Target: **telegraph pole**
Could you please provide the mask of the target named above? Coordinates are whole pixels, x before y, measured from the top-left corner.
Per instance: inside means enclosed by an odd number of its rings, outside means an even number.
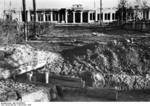
[[[27,41],[26,26],[27,19],[26,14],[26,0],[22,0],[23,5],[22,3],[23,7],[23,15],[24,27],[24,31],[25,41]]]
[[[33,0],[33,5],[34,17],[34,36],[33,36],[35,39],[36,35],[36,0]]]
[[[4,1],[4,5],[3,16],[3,20],[5,20],[5,0]]]
[[[99,17],[100,21],[100,25],[102,25],[102,16],[101,18],[102,12],[102,0],[100,0],[100,16]]]
[[[96,5],[95,0],[94,1],[94,9],[96,9]]]

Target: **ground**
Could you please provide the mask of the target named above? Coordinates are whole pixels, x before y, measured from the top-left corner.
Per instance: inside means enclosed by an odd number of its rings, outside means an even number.
[[[78,47],[92,43],[97,42],[104,44],[108,42],[116,40],[118,41],[122,41],[122,39],[131,40],[131,38],[134,38],[134,42],[139,43],[137,44],[143,45],[149,47],[149,40],[150,34],[146,32],[142,32],[125,30],[113,28],[101,28],[73,27],[64,27],[60,26],[62,27],[57,27],[51,31],[49,35],[43,35],[40,41],[29,41],[28,43],[32,45],[34,47],[40,49],[48,50],[56,52],[60,52],[60,53],[66,50],[72,49]],[[102,96],[94,97],[91,95],[87,95],[86,90],[76,91],[72,90],[66,90],[64,93],[64,98],[60,98],[57,100],[55,101],[149,101],[149,97],[150,97],[147,90],[135,91],[119,91],[118,93],[118,97],[116,100],[116,91],[112,91],[112,96],[104,94],[109,91],[107,91],[104,93],[98,93],[98,95],[104,95]],[[92,92],[91,90],[92,94],[94,94],[93,90]],[[84,93],[82,92],[81,94],[81,91],[84,91]],[[103,96],[105,95],[106,97]],[[136,96],[139,95],[141,96]]]
[[[37,49],[47,50],[59,53],[61,53],[67,50],[72,50],[79,47],[89,44],[98,42],[103,45],[104,45],[111,41],[111,42],[115,43],[115,39],[117,42],[124,41],[124,40],[131,43],[133,42],[138,43],[141,47],[146,47],[146,49],[149,48],[150,43],[149,42],[150,33],[145,32],[131,31],[127,30],[123,30],[117,27],[110,27],[106,28],[100,27],[90,27],[72,26],[74,27],[66,26],[56,26],[46,34],[42,34],[39,40],[34,40],[26,42]],[[59,98],[55,101],[149,101],[149,97],[150,97],[147,90],[135,91],[119,91],[118,94],[118,98],[116,100],[116,94],[117,92],[114,90],[111,91],[112,95],[107,94],[105,93],[109,91],[101,92],[98,93],[99,90],[96,92],[96,90],[86,89],[76,89],[78,90],[70,89],[72,90],[64,89],[64,96],[63,98]],[[95,91],[98,96],[97,97],[93,97],[93,95]],[[87,93],[91,92],[91,94]],[[144,50],[144,48],[141,49]],[[60,82],[63,83],[65,82]],[[133,37],[133,41],[132,40]]]

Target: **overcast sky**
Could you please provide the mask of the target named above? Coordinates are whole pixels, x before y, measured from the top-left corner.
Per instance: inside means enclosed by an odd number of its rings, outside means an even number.
[[[101,0],[40,0],[36,0],[37,4],[37,8],[69,8],[73,5],[71,4],[83,4],[83,7],[88,8],[94,8],[94,1],[95,1],[96,7],[98,8],[100,3],[98,2]],[[16,8],[18,9],[22,7],[22,0],[4,0],[0,0],[0,9],[3,9],[4,7],[4,3],[5,5],[5,9],[9,8],[10,6],[10,1],[11,1],[12,7],[12,8]],[[116,7],[117,5],[119,0],[103,0],[103,7]],[[27,8],[32,8],[32,0],[26,0],[27,4]],[[3,2],[5,1],[5,3]]]
[[[99,8],[100,0],[36,0],[37,8],[72,8],[70,7],[74,4],[82,4],[84,8],[89,9],[94,8],[94,1],[95,3],[95,7],[98,8]],[[22,7],[22,0],[5,0],[0,0],[0,13],[4,8],[4,3],[5,5],[5,9],[6,9],[10,8],[10,1],[11,1],[11,7],[12,9],[16,8],[14,9],[21,9]],[[102,0],[103,2],[103,8],[112,7],[117,7],[118,3],[121,0]],[[32,9],[32,0],[26,0],[27,8],[28,9]],[[131,2],[134,3],[132,2],[136,0],[134,0],[128,0],[128,2]],[[147,0],[149,1],[150,1],[150,0]]]

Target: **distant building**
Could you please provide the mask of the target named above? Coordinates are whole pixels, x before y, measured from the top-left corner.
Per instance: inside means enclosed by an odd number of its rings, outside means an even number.
[[[94,10],[84,9],[82,5],[80,4],[75,4],[77,5],[73,5],[71,9],[61,8],[63,9],[37,9],[36,14],[36,21],[39,22],[44,22],[61,23],[82,23],[80,24],[85,23],[92,23],[99,22],[101,18],[103,21],[103,22],[107,23],[111,22],[116,21],[115,14],[115,13],[117,9],[115,8],[111,8],[103,9],[103,15],[102,13],[100,17],[99,10],[100,9]],[[29,22],[34,20],[34,15],[33,10],[29,10],[27,16],[29,17],[27,17]]]
[[[4,10],[4,11],[3,15],[4,13],[4,17],[2,17],[6,20],[11,21],[17,21],[22,22],[22,12],[18,10],[12,9],[10,10]]]
[[[101,19],[103,23],[109,23],[114,21],[118,21],[116,19],[116,14],[117,8],[103,8],[102,10],[102,14],[100,14],[100,9],[84,9],[82,5],[80,4],[76,4],[71,7],[73,8],[68,9],[64,8],[58,9],[37,9],[36,14],[36,22],[40,22],[40,23],[44,22],[57,23],[66,23],[66,24],[70,23],[74,24],[79,23],[77,24],[88,23],[99,23]],[[140,17],[141,19],[150,20],[150,8],[135,8],[134,11],[129,11],[127,12],[128,20],[134,20],[136,16],[137,17]],[[6,10],[8,11],[5,11],[5,17],[6,19],[10,19],[12,20],[16,19],[20,22],[23,22],[24,18],[23,20],[22,14],[23,15],[21,11],[10,10]],[[34,20],[34,14],[33,10],[28,10],[26,13],[26,20],[29,22],[33,22]]]

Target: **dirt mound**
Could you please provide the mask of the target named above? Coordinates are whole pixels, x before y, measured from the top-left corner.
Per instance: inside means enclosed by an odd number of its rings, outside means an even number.
[[[150,64],[150,56],[149,54],[150,50],[148,47],[141,45],[122,42],[119,42],[117,45],[111,42],[106,45],[99,44],[97,43],[91,44],[73,49],[69,50],[66,50],[62,52],[61,53],[65,61],[61,61],[58,63],[53,67],[51,67],[52,72],[57,72],[61,75],[69,75],[69,76],[82,78],[85,82],[91,79],[92,84],[88,84],[89,85],[93,86],[92,83],[94,86],[101,87],[119,87],[119,89],[145,89],[149,87],[150,77],[149,78],[150,72],[149,74]],[[88,77],[83,75],[81,75],[85,72],[90,72],[91,74],[90,76],[88,73]]]

